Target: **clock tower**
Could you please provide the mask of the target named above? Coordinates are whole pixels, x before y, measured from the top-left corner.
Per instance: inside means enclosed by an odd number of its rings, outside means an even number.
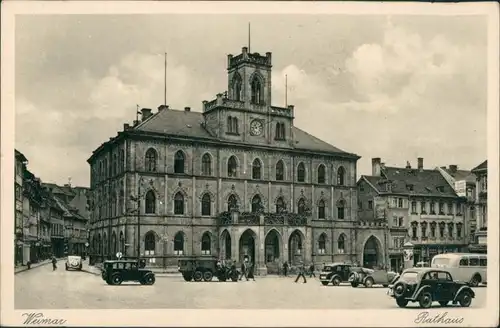
[[[220,138],[254,144],[271,144],[290,148],[292,144],[293,106],[284,107],[271,106],[272,86],[271,80],[272,72],[272,54],[268,51],[264,56],[257,53],[250,53],[247,47],[242,47],[242,53],[236,56],[229,54],[227,58],[228,82],[226,93],[217,95],[217,99],[210,102],[204,101],[205,128],[210,132]]]

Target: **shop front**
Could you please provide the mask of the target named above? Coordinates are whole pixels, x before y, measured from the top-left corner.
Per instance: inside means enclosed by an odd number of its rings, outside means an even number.
[[[404,264],[403,253],[399,253],[395,254],[389,254],[390,264],[390,270],[395,272],[399,272],[401,268],[402,268]]]
[[[457,253],[466,251],[466,247],[463,245],[415,245],[414,252],[414,263],[415,265],[420,262],[424,262],[431,263],[433,257],[439,254],[448,253]]]

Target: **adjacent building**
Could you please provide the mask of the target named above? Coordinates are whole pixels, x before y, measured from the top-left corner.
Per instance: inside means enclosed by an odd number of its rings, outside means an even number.
[[[468,242],[473,244],[477,225],[476,222],[476,176],[469,170],[459,169],[457,165],[449,165],[448,167],[444,166],[436,168],[443,176],[450,185],[454,189],[457,196],[464,198],[464,211],[466,226],[464,227],[468,230],[464,231],[469,238]]]
[[[245,46],[240,55],[227,57],[227,91],[219,94],[211,101],[204,101],[200,112],[192,111],[190,106],[178,111],[162,104],[155,113],[145,107],[140,118],[131,126],[127,123],[117,136],[99,146],[88,160],[91,171],[91,241],[93,260],[100,261],[121,252],[127,257],[147,257],[151,266],[176,266],[181,256],[213,256],[240,261],[247,255],[255,264],[260,273],[275,272],[280,264],[287,261],[293,265],[299,262],[363,261],[363,253],[371,265],[385,264],[383,223],[374,220],[363,222],[357,221],[356,163],[360,157],[329,144],[294,126],[294,106],[280,107],[272,105],[271,80],[272,54],[250,53]]]
[[[476,229],[473,242],[469,247],[471,252],[482,253],[487,253],[487,230],[488,222],[487,199],[487,160],[484,161],[472,170],[476,177],[476,201],[475,205],[476,209]]]
[[[24,228],[23,211],[23,206],[24,198],[23,191],[24,171],[27,164],[27,159],[22,153],[15,149],[15,164],[14,166],[15,170],[14,193],[15,197],[14,203],[15,209],[14,242],[15,255],[14,257],[15,265],[21,265],[26,263],[29,259],[30,250],[29,249],[29,244],[25,245],[23,237],[25,232]]]
[[[387,222],[388,255],[390,260],[390,266],[394,271],[403,265],[403,245],[409,241],[414,245],[414,262],[430,261],[434,255],[445,252],[453,252],[462,251],[467,247],[466,225],[464,211],[464,198],[458,196],[454,190],[439,171],[435,170],[424,169],[423,158],[418,158],[417,167],[412,167],[409,161],[405,167],[389,167],[382,163],[380,158],[372,158],[372,176],[361,176],[358,182],[359,206],[359,214],[360,220],[382,220]]]

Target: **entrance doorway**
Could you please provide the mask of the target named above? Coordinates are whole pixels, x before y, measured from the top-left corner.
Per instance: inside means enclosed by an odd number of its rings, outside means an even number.
[[[303,259],[303,242],[304,240],[301,233],[297,230],[295,230],[290,236],[288,245],[289,259],[289,263],[292,265],[296,265],[300,263]]]
[[[248,256],[249,260],[253,263],[255,263],[255,242],[256,236],[255,234],[252,230],[248,229],[240,236],[239,247],[240,261],[243,261],[246,256]]]
[[[363,267],[369,268],[373,268],[382,265],[381,253],[380,252],[381,246],[380,248],[380,243],[376,237],[372,236],[366,241],[364,248],[363,255]]]

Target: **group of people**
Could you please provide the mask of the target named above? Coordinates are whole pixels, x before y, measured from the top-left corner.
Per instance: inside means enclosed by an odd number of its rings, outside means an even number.
[[[309,275],[309,278],[316,277],[315,274],[315,267],[314,263],[311,263],[307,269],[305,263],[301,261],[297,267],[298,272],[295,281],[296,283],[302,276],[303,280],[303,284],[307,282],[306,277],[306,275]],[[287,261],[285,261],[282,266],[282,272],[284,277],[288,277],[288,274],[290,267]]]
[[[255,269],[254,263],[250,262],[248,257],[245,257],[243,262],[241,264],[241,273],[239,278],[240,282],[244,276],[246,279],[246,281],[249,281],[249,279],[253,279],[253,281],[255,281],[254,272],[254,267]]]

